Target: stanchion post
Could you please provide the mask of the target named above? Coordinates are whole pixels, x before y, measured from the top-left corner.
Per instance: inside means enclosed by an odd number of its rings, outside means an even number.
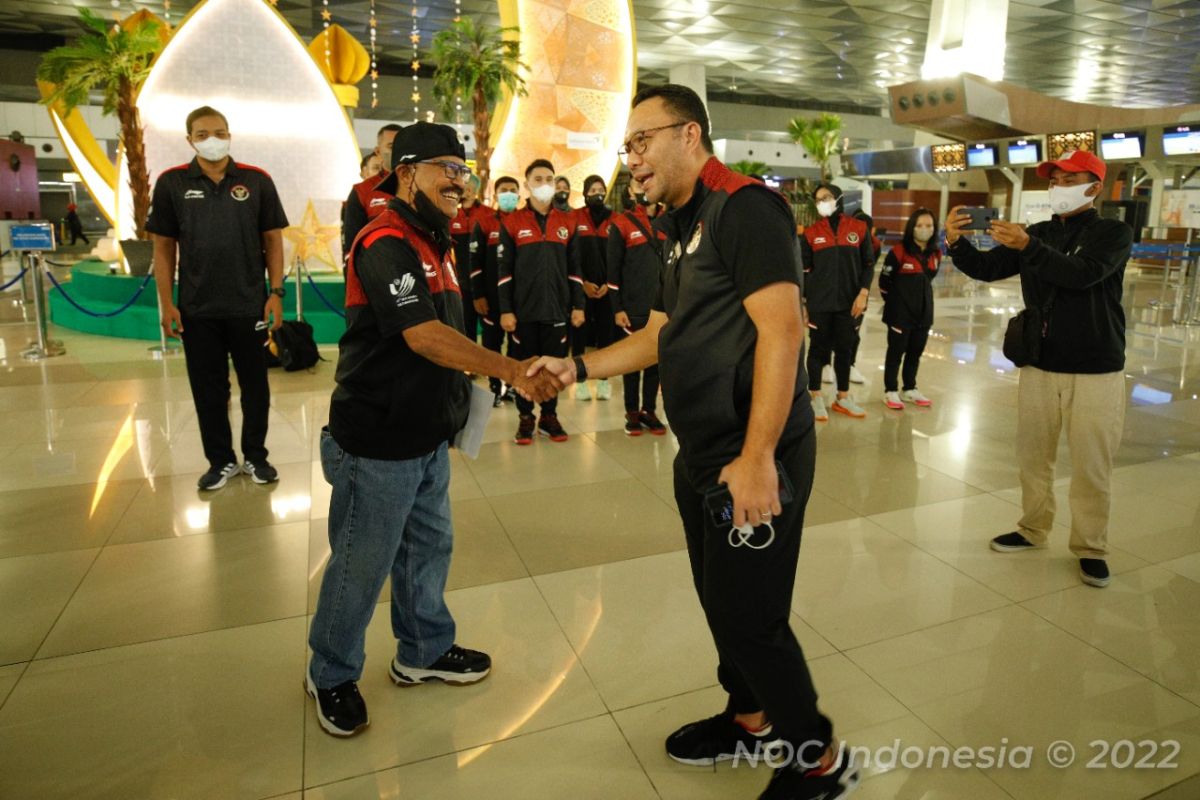
[[[294,270],[296,315],[297,320],[303,321],[303,271],[305,267],[302,259],[298,255],[295,260]]]
[[[18,259],[18,264],[24,264],[27,273],[21,277],[20,283],[20,289],[21,297],[19,303],[24,306],[30,305],[31,301],[28,283],[30,279],[29,273],[32,273],[33,258],[32,253],[26,253]]]
[[[1200,256],[1193,255],[1190,260],[1190,267],[1185,277],[1183,300],[1180,304],[1180,314],[1177,320],[1178,324],[1190,326],[1200,325]]]
[[[37,361],[64,354],[65,350],[60,343],[49,339],[48,332],[48,319],[42,272],[43,267],[40,253],[32,251],[29,255],[31,259],[32,287],[37,341],[30,343],[30,347],[21,354],[26,360]]]

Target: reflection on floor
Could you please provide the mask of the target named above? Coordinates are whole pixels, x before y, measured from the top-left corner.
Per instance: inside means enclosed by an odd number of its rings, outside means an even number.
[[[397,691],[384,675],[392,647],[385,605],[371,626],[362,689],[371,709],[371,729],[349,742],[321,734],[301,687],[307,624],[326,557],[325,524],[329,496],[313,447],[326,416],[334,363],[321,363],[313,374],[273,374],[270,448],[282,481],[262,488],[241,477],[215,496],[199,497],[194,484],[204,465],[182,359],[150,359],[145,345],[58,332],[68,355],[35,365],[18,356],[32,332],[8,294],[0,306],[0,744],[0,796],[16,798],[680,798],[753,798],[768,779],[763,768],[683,768],[665,759],[661,740],[673,727],[719,709],[713,649],[691,587],[671,492],[672,437],[625,438],[620,401],[561,401],[569,443],[514,447],[515,412],[508,406],[494,414],[480,460],[454,456],[452,494],[457,540],[449,598],[465,644],[492,652],[496,672],[478,687]],[[866,798],[1143,798],[1200,773],[1200,331],[1160,324],[1158,278],[1129,283],[1128,419],[1113,491],[1113,584],[1104,591],[1081,586],[1067,548],[1069,466],[1060,465],[1058,536],[1048,551],[1004,557],[987,550],[989,536],[1012,529],[1020,503],[1013,454],[1016,376],[999,351],[1000,332],[1016,301],[1014,284],[979,287],[950,272],[940,293],[937,323],[919,378],[934,407],[891,412],[880,403],[884,332],[873,303],[859,359],[866,420],[836,417],[820,427],[818,468],[795,594],[793,622],[814,670],[824,707],[850,743],[881,749],[858,796]],[[944,768],[894,758],[903,747],[1033,747],[1030,767]],[[1080,754],[1075,767],[1055,770],[1043,755],[1054,740],[1070,742]],[[1115,769],[1152,746],[1151,764],[1171,756],[1172,769]],[[1108,741],[1107,769],[1082,768],[1100,749]],[[1195,782],[1163,797],[1200,797]]]

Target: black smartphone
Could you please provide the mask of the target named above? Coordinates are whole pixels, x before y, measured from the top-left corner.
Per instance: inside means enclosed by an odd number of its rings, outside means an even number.
[[[718,484],[704,493],[704,501],[714,525],[719,528],[733,525],[733,498],[726,484]],[[781,463],[776,460],[776,465],[779,481],[780,504],[785,506],[794,499],[794,489],[788,476]]]
[[[1000,218],[999,211],[993,208],[985,208],[967,207],[960,209],[960,214],[970,216],[970,222],[963,227],[967,230],[985,231],[989,229],[993,221]]]

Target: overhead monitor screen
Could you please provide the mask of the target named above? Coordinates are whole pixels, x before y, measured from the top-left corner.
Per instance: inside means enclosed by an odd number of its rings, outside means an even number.
[[[1012,141],[1008,144],[1008,162],[1013,165],[1028,164],[1035,164],[1041,162],[1041,143],[1036,140],[1019,139]]]
[[[1165,155],[1187,155],[1200,154],[1200,126],[1177,126],[1165,130],[1163,134],[1163,147]]]
[[[966,153],[967,163],[968,167],[992,167],[997,165],[997,149],[995,145],[989,144],[979,143],[970,145],[967,149]]]
[[[1105,159],[1128,159],[1141,158],[1143,153],[1143,134],[1139,132],[1113,132],[1103,134],[1101,140],[1101,156]]]

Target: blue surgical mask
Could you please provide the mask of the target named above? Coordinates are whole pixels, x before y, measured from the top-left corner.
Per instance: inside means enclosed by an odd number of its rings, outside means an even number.
[[[497,202],[499,210],[506,213],[514,211],[517,207],[519,200],[519,195],[514,192],[509,192],[500,192],[497,196]]]

